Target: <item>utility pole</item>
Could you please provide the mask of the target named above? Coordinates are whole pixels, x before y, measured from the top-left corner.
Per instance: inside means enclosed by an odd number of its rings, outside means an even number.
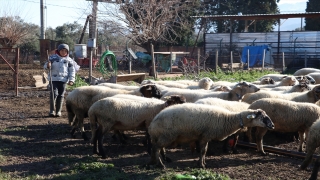
[[[45,30],[44,23],[45,25],[44,20],[44,9],[43,0],[40,0],[40,13],[41,21],[40,19],[41,23],[41,35],[40,39],[45,39]]]
[[[96,44],[95,46],[96,38],[96,26],[97,12],[97,8],[98,4],[97,0],[93,0],[92,17],[91,21],[89,23],[89,39],[91,39],[92,43],[92,44],[89,48],[89,41],[88,44],[88,48],[90,60],[89,63],[89,81],[91,85],[92,79],[92,67],[93,57],[96,57]]]
[[[91,21],[89,23],[89,38],[94,39],[96,39],[96,32],[97,12],[98,2],[97,0],[93,0],[92,15]],[[94,57],[96,56],[96,52],[93,47],[92,50],[90,47],[89,51],[93,51],[93,55]]]

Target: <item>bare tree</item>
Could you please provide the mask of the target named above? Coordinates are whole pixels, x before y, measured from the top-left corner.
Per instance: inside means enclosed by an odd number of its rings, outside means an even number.
[[[13,17],[7,16],[9,17],[1,17],[0,20],[0,45],[3,47],[7,47],[11,48],[17,45],[19,45],[25,42],[25,40],[29,39],[29,36],[31,36],[35,33],[33,31],[35,27],[34,26],[24,22],[21,18],[17,16]]]
[[[104,10],[103,14],[109,14],[109,20],[117,22],[122,22],[122,26],[119,26],[119,31],[125,36],[131,39],[136,44],[146,49],[150,52],[150,44],[152,43],[156,46],[159,42],[170,43],[175,43],[175,41],[180,35],[176,29],[182,29],[186,27],[190,27],[190,22],[184,15],[189,14],[185,11],[194,11],[192,7],[194,2],[195,3],[199,1],[164,0],[135,0],[133,1],[127,1],[126,3],[122,3],[122,1],[118,1],[112,4],[108,3],[103,3]]]

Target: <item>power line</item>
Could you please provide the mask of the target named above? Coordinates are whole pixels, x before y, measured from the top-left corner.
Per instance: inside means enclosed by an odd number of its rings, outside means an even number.
[[[75,9],[85,10],[87,9],[74,7],[66,6],[52,4],[48,4],[46,5],[61,7]],[[39,4],[39,2],[30,0],[23,0],[27,2],[35,3]]]

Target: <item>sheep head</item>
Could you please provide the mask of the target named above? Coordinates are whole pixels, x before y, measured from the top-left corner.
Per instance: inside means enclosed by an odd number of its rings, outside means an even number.
[[[297,84],[298,84],[298,80],[293,76],[288,76],[284,78],[283,78],[281,82],[282,83],[288,86],[293,86]]]
[[[146,84],[140,87],[140,93],[145,97],[150,98],[154,97],[160,99],[162,95],[160,90],[157,88],[155,84]]]
[[[244,115],[246,115],[243,121],[244,122],[244,126],[251,127],[255,127],[255,126],[259,127],[263,127],[269,129],[274,129],[274,124],[271,119],[266,113],[266,112],[261,109],[256,109],[258,110],[251,110],[245,111]],[[242,114],[241,112],[240,117]],[[241,126],[241,121],[240,124]]]
[[[234,88],[229,92],[237,94],[238,100],[241,100],[244,95],[248,93],[253,93],[259,91],[260,89],[256,86],[252,84],[245,82],[241,82],[234,86]]]
[[[308,75],[303,75],[305,76],[295,76],[295,77],[299,82],[299,83],[314,84],[316,83],[315,79]]]
[[[181,104],[186,103],[186,98],[184,96],[180,95],[170,95],[172,96],[167,96],[163,98],[167,101],[165,103],[166,107],[176,104]]]
[[[272,78],[269,77],[261,79],[260,84],[275,84],[275,82]]]

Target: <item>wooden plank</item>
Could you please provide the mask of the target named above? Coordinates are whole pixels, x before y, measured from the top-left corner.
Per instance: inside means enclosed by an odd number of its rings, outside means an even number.
[[[172,54],[191,54],[188,52],[172,52]],[[171,54],[171,52],[154,52],[154,54]]]
[[[134,74],[129,74],[117,75],[116,78],[116,82],[129,81],[134,81],[140,83],[145,79],[146,74],[144,73],[136,73]]]

